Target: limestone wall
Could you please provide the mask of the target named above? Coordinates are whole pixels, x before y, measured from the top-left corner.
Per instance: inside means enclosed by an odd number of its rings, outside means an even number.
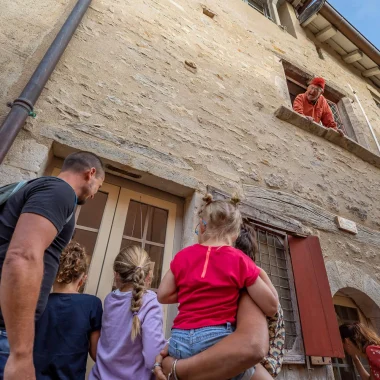
[[[325,77],[330,85],[351,97],[347,82],[356,89],[376,133],[380,136],[379,111],[372,99],[365,80],[323,44],[323,60],[318,56],[312,35],[295,24],[296,39],[240,0],[219,1],[208,0],[203,3],[217,15],[212,19],[203,14],[201,2],[189,0],[146,0],[138,2],[126,0],[94,0],[87,14],[37,104],[37,119],[29,121],[0,170],[1,183],[16,178],[35,176],[43,170],[53,140],[72,146],[104,153],[104,157],[117,162],[122,155],[137,158],[122,164],[140,165],[144,158],[146,171],[164,176],[170,171],[175,182],[176,175],[194,179],[195,187],[201,190],[208,184],[229,192],[243,189],[244,184],[281,190],[308,200],[331,212],[348,218],[371,229],[379,230],[380,200],[379,170],[339,147],[275,118],[274,111],[281,105],[290,105],[281,59],[285,59],[306,71]],[[75,2],[66,0],[51,2],[40,0],[34,9],[17,0],[3,9],[0,18],[8,27],[1,30],[0,115],[8,112],[4,104],[17,96]],[[321,231],[311,226],[313,232],[320,235],[326,260],[340,260],[358,266],[372,278],[380,275],[380,255],[376,244],[352,242],[347,234]],[[357,104],[352,104],[371,149],[377,150]]]

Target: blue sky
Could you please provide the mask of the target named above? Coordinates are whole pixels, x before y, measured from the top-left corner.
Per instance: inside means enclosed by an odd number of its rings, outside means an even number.
[[[380,50],[380,0],[328,0],[329,3],[340,13],[374,45]]]

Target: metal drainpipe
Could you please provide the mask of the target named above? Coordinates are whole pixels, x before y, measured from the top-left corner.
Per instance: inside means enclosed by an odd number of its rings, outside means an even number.
[[[61,57],[77,28],[82,18],[86,12],[92,0],[78,0],[75,6],[35,71],[19,97],[14,102],[10,104],[11,109],[0,129],[0,164],[2,163],[6,155],[24,124],[28,116],[34,116],[34,106],[50,76],[54,70]]]
[[[349,87],[353,93],[355,97],[356,101],[357,101],[364,116],[371,132],[374,139],[377,147],[380,153],[380,146],[378,141],[371,124],[365,112],[357,95],[355,90],[352,88],[350,84],[348,84]]]

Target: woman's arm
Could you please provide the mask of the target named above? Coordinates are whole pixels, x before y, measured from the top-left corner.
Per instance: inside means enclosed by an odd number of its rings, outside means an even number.
[[[96,358],[98,341],[100,337],[100,330],[96,330],[98,331],[93,331],[90,335],[90,340],[89,353],[91,358],[95,361],[96,361]]]
[[[158,301],[162,304],[174,304],[178,302],[178,300],[177,287],[175,282],[175,278],[171,270],[169,269],[167,273],[165,275],[160,284],[157,294]]]
[[[356,356],[352,356],[353,361],[356,368],[362,380],[372,380],[371,376],[366,370],[358,357],[358,356],[354,355]]]
[[[259,277],[258,277],[255,282],[250,286],[246,288],[250,296],[253,300],[267,316],[272,317],[277,313],[278,309],[278,302],[279,304],[278,298],[273,293],[270,287]]]
[[[245,291],[240,298],[237,319],[237,327],[236,331],[215,345],[203,352],[195,356],[187,359],[177,361],[177,375],[180,380],[226,380],[236,376],[260,362],[267,353],[269,348],[269,342],[268,327],[266,319],[262,312]],[[163,371],[158,367],[155,371],[158,380],[165,380],[171,369],[174,359],[170,357],[166,357],[163,361]],[[158,356],[156,360],[161,361],[163,356]]]

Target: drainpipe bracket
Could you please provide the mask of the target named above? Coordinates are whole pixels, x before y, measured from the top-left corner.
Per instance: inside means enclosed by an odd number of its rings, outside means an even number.
[[[8,102],[7,105],[8,107],[13,108],[13,106],[17,105],[22,107],[28,112],[28,116],[30,116],[33,118],[37,117],[36,116],[36,113],[34,112],[34,108],[32,103],[27,99],[23,98],[18,98],[12,102]]]

